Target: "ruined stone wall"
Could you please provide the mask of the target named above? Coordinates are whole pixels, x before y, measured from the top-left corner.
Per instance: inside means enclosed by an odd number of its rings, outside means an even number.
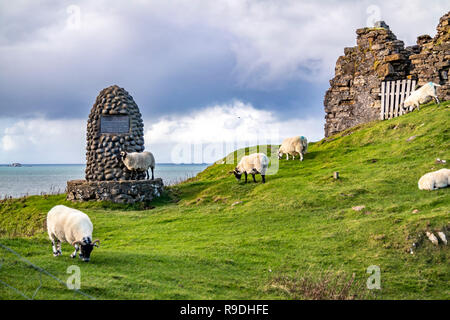
[[[437,29],[438,33],[435,38],[424,36],[419,37],[417,45],[405,48],[403,41],[397,39],[384,22],[379,22],[377,26],[372,28],[362,28],[357,30],[357,46],[344,49],[344,55],[338,58],[335,69],[335,77],[330,80],[330,86],[325,95],[324,101],[326,117],[325,136],[329,136],[359,124],[379,119],[381,103],[380,90],[382,81],[398,80],[408,78],[418,80],[419,85],[431,81],[444,85],[437,91],[441,99],[449,100],[448,79],[449,53],[449,13],[441,18]]]
[[[412,64],[410,73],[414,78],[418,79],[418,84],[423,85],[429,81],[442,85],[437,89],[437,94],[440,100],[450,100],[450,85],[449,78],[450,56],[450,12],[441,17],[437,29],[437,34],[433,39],[429,35],[425,35],[418,37],[417,43],[420,47],[420,53],[409,56]]]
[[[129,180],[131,172],[125,166],[120,157],[120,151],[133,152],[140,152],[144,151],[144,139],[143,122],[141,114],[131,95],[124,89],[115,85],[104,89],[100,92],[91,110],[87,124],[86,171],[86,181],[125,180]],[[123,130],[124,132],[119,132],[121,128],[116,125],[111,127],[112,132],[103,132],[109,128],[104,125],[102,133],[102,121],[112,116],[123,116],[124,120],[128,119],[128,130]],[[139,173],[135,179],[138,180],[145,179],[145,173]]]

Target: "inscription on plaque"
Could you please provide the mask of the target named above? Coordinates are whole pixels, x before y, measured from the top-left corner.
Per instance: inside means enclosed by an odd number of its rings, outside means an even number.
[[[101,127],[100,129],[101,133],[129,133],[130,127],[130,125],[129,116],[125,115],[120,115],[122,116],[101,116]]]

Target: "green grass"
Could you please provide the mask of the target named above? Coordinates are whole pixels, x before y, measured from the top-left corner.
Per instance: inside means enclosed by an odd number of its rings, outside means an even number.
[[[228,173],[234,164],[214,164],[194,178],[172,188],[147,211],[143,204],[131,206],[102,203],[68,203],[63,196],[34,196],[0,203],[0,242],[17,251],[27,259],[65,281],[67,267],[73,264],[81,267],[81,290],[101,299],[291,299],[313,296],[305,293],[305,283],[320,282],[324,273],[350,277],[354,274],[356,284],[364,286],[368,275],[365,270],[372,264],[381,268],[381,290],[365,290],[356,297],[374,299],[449,299],[450,268],[448,262],[450,257],[448,245],[433,246],[423,235],[426,230],[446,230],[448,238],[450,205],[449,188],[428,192],[417,189],[417,181],[424,173],[449,166],[435,163],[436,158],[450,160],[449,101],[438,106],[430,105],[396,119],[366,124],[312,144],[303,162],[281,160],[278,173],[267,177],[267,184],[239,183]],[[91,217],[94,225],[94,238],[101,239],[101,247],[94,250],[90,264],[70,259],[70,245],[63,245],[63,256],[54,259],[45,230],[45,215],[55,204],[64,204],[81,209]],[[31,296],[39,284],[39,274],[0,248],[0,279]],[[48,277],[43,276],[43,288],[36,294],[37,299],[65,299],[82,298]],[[0,298],[21,299],[18,294],[0,283]],[[408,251],[413,242],[420,243],[412,256]],[[333,171],[339,171],[341,179],[333,180]],[[351,210],[356,205],[366,205],[362,211]]]

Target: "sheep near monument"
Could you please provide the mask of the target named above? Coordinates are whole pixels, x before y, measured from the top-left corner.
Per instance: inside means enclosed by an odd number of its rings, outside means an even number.
[[[121,152],[143,152],[145,148],[144,143],[144,126],[141,114],[131,95],[124,89],[115,85],[102,90],[98,96],[91,110],[87,125],[86,172],[86,180],[75,180],[67,182],[67,199],[84,201],[91,200],[104,200],[122,203],[132,203],[140,201],[150,201],[161,194],[163,187],[162,179],[145,180],[146,176],[145,170],[132,171],[125,165],[121,156]]]

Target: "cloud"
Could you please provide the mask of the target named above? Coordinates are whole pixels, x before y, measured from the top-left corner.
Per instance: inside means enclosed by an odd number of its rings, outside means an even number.
[[[323,118],[292,119],[282,120],[274,112],[258,109],[251,104],[236,100],[229,103],[209,106],[198,110],[189,115],[166,116],[152,120],[144,119],[147,129],[145,133],[146,149],[152,151],[158,163],[178,162],[193,163],[211,163],[217,160],[238,148],[260,144],[279,144],[283,138],[288,136],[301,135],[308,137],[309,141],[315,141],[323,138]],[[10,119],[0,121],[0,146],[0,163],[85,163],[85,148],[86,120],[76,119],[63,119],[59,120],[40,118],[35,118],[26,120]],[[179,155],[180,150],[185,154]]]
[[[51,120],[40,118],[25,120],[17,120],[11,119],[9,124],[0,133],[0,163],[9,163],[13,162],[28,163],[49,163],[53,164],[62,163],[84,163],[85,140],[84,139],[86,122],[81,120]]]
[[[146,148],[152,151],[159,162],[181,162],[188,163],[193,162],[210,163],[215,161],[238,148],[262,144],[279,144],[283,138],[298,135],[304,135],[311,141],[317,141],[323,137],[323,119],[315,118],[281,120],[272,112],[258,109],[250,104],[236,100],[230,103],[210,106],[195,112],[187,116],[178,116],[164,117],[150,125],[145,134]]]
[[[31,1],[0,2],[0,111],[4,117],[86,118],[96,96],[101,89],[112,84],[123,86],[134,95],[145,116],[158,117],[164,114],[186,114],[202,106],[233,99],[245,100],[265,110],[278,112],[283,117],[304,115],[317,116],[323,113],[322,100],[337,57],[343,53],[343,47],[355,45],[355,29],[364,26],[371,14],[367,12],[368,6],[375,6],[400,39],[412,45],[417,35],[427,33],[434,34],[438,19],[447,10],[446,1],[423,2],[418,0],[374,1],[251,0],[247,1],[231,0],[203,1],[199,0],[107,1]]]

